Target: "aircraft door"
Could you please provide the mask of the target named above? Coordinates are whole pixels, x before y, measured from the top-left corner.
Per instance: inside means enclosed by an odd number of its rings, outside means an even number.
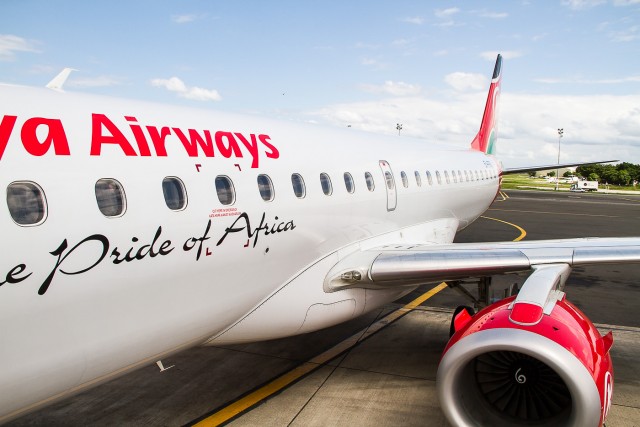
[[[387,210],[391,211],[395,210],[397,203],[397,195],[394,177],[390,166],[388,162],[381,160],[379,164],[383,174],[383,179],[384,179],[387,197]]]

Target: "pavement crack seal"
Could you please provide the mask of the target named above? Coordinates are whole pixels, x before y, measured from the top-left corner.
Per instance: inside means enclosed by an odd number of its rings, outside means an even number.
[[[439,292],[448,287],[447,283],[443,282],[402,307],[395,310],[369,326],[359,331],[331,348],[281,375],[248,393],[227,405],[211,412],[187,424],[189,426],[207,427],[212,426],[218,426],[229,422],[263,402],[267,399],[283,391],[283,390],[342,354],[347,352],[355,346],[412,311]],[[517,225],[509,222],[494,218],[482,216],[482,218],[499,222],[509,225],[519,230],[521,234],[512,241],[520,241],[527,235],[526,231]],[[321,388],[339,365],[339,363],[325,379],[315,393]],[[313,397],[313,395],[298,413],[299,414]],[[297,416],[290,422],[293,422]]]
[[[346,352],[361,342],[365,340],[385,327],[400,319],[439,292],[449,286],[443,282],[433,288],[404,306],[392,312],[364,329],[359,331],[331,348],[278,377],[220,409],[206,415],[187,424],[189,426],[205,427],[222,425],[232,420],[298,381],[315,370],[326,365],[329,361]]]
[[[342,354],[338,363],[335,363],[329,374],[324,378],[322,382],[311,395],[297,412],[296,414],[287,425],[290,426],[295,422],[298,417],[304,410],[317,394],[324,386],[327,382],[333,375],[338,368],[346,358],[357,343],[361,342],[369,328],[378,322],[379,317],[377,316],[371,323],[367,328],[362,329],[356,334],[352,335],[353,338],[356,335],[360,334],[360,337],[357,342]],[[334,360],[339,358],[337,356]],[[382,309],[380,313],[382,315]],[[319,367],[323,365],[319,365]]]

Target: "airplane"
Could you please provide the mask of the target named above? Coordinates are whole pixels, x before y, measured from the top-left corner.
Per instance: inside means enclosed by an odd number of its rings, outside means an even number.
[[[454,236],[486,211],[498,193],[503,175],[537,168],[504,169],[495,154],[502,60],[498,55],[479,132],[468,149],[453,149],[417,139],[383,136],[347,129],[334,129],[183,107],[179,108],[63,91],[65,76],[55,78],[47,89],[0,84],[2,116],[0,123],[0,186],[7,194],[1,204],[0,323],[0,424],[194,345],[252,342],[302,334],[350,320],[403,296],[425,283],[450,281],[452,286],[473,278],[486,295],[491,274],[531,272],[518,294],[497,302],[475,301],[479,312],[461,306],[452,319],[452,334],[437,372],[437,388],[442,409],[452,425],[555,425],[603,426],[613,393],[612,334],[601,335],[587,318],[567,300],[563,289],[572,267],[590,264],[640,262],[640,237],[453,244]]]

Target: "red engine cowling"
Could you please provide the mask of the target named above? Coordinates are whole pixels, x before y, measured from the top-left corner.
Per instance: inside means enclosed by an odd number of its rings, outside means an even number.
[[[610,407],[613,388],[613,372],[609,350],[613,342],[611,332],[603,337],[585,315],[562,297],[553,307],[550,313],[543,313],[541,308],[528,304],[514,305],[514,298],[505,299],[486,308],[473,317],[461,315],[456,323],[456,332],[446,347],[437,373],[438,391],[441,406],[450,423],[456,426],[515,426],[519,425],[602,426]]]

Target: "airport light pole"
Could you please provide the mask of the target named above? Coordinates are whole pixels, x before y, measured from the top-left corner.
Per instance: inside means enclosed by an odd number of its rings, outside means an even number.
[[[559,189],[559,175],[560,155],[560,147],[561,139],[563,136],[563,128],[558,128],[558,136],[559,134],[558,143],[558,153],[557,162],[558,166],[556,170],[556,186],[555,190],[558,191]]]

